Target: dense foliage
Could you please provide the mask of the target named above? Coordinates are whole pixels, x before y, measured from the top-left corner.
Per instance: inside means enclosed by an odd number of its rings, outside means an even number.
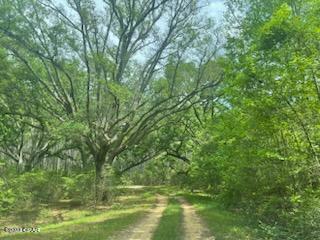
[[[225,80],[223,86],[224,97],[219,110],[200,132],[200,140],[203,144],[198,148],[191,174],[196,184],[208,189],[217,194],[226,206],[239,208],[249,213],[254,214],[263,221],[262,227],[271,239],[318,239],[320,226],[319,215],[320,203],[319,166],[319,135],[320,105],[319,58],[320,54],[319,41],[319,24],[317,20],[320,9],[319,1],[235,1],[230,4],[229,21],[233,23],[238,13],[238,31],[230,34],[226,50],[226,57],[223,65],[225,72]]]

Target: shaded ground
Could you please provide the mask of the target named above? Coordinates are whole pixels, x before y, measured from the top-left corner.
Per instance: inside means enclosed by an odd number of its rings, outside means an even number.
[[[173,188],[163,187],[152,187],[135,186],[121,188],[121,193],[115,200],[112,205],[102,205],[93,209],[85,206],[73,207],[64,201],[55,206],[48,205],[38,209],[32,209],[16,212],[18,214],[8,217],[0,216],[0,239],[7,240],[41,240],[45,239],[52,240],[183,240],[225,240],[233,240],[237,239],[256,240],[261,239],[256,234],[257,228],[249,223],[250,218],[225,210],[209,195],[185,193]],[[7,234],[1,231],[4,226],[16,226],[36,226],[41,228],[41,232],[36,234]],[[164,196],[170,196],[169,200]],[[20,215],[24,218],[20,220]],[[215,233],[213,237],[210,233]]]
[[[101,240],[101,236],[105,236],[105,239],[109,239],[116,234],[128,228],[145,217],[148,212],[156,203],[156,197],[153,193],[139,189],[127,190],[111,205],[100,206],[94,209],[84,206],[76,208],[70,208],[61,205],[44,207],[41,209],[30,209],[31,214],[38,212],[37,220],[27,218],[29,214],[18,212],[26,217],[25,222],[16,222],[20,218],[17,213],[8,218],[0,215],[0,239],[7,240],[77,240]],[[23,233],[9,234],[4,232],[3,229],[6,226],[10,227],[17,226],[35,226],[41,229],[41,233]]]
[[[136,224],[113,238],[113,240],[150,240],[155,238],[154,233],[159,225],[163,213],[167,206],[168,201],[166,197],[158,195],[158,202],[155,208],[153,208],[147,216]],[[211,235],[210,231],[205,224],[197,214],[193,206],[187,202],[184,198],[180,197],[179,202],[181,205],[183,212],[183,221],[179,224],[182,224],[183,230],[182,236],[179,236],[179,239],[194,240],[215,240],[215,238]],[[172,238],[167,240],[173,240],[177,238]]]
[[[116,240],[151,240],[154,232],[156,229],[159,223],[164,210],[166,209],[167,203],[168,202],[167,197],[161,196],[163,195],[158,195],[157,198],[157,204],[155,208],[151,209],[149,214],[143,219],[133,226],[116,236],[111,239]]]

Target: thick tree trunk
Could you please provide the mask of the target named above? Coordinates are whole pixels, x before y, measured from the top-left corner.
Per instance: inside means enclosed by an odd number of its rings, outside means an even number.
[[[95,199],[96,203],[101,202],[103,198],[105,178],[104,167],[105,160],[101,159],[96,159],[95,162],[95,172],[96,176],[95,181]]]
[[[100,151],[95,157],[95,164],[96,170],[95,168],[96,173],[95,186],[95,199],[96,203],[101,202],[105,191],[105,185],[104,187],[105,179],[104,166],[106,161],[106,157],[107,155],[106,151]]]
[[[24,168],[24,172],[31,172],[32,171],[32,167],[31,163],[26,163],[28,164],[25,164]]]

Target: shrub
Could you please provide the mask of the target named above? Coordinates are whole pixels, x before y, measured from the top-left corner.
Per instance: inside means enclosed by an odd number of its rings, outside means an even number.
[[[16,201],[16,197],[12,190],[7,188],[5,183],[4,180],[0,179],[0,213],[2,212],[6,212],[12,209],[13,208]]]
[[[63,197],[66,198],[80,201],[83,203],[93,200],[94,192],[94,173],[93,171],[85,173],[77,174],[76,174],[66,177],[62,177],[63,181]]]
[[[25,204],[30,205],[34,205],[38,203],[44,203],[57,201],[62,195],[62,191],[61,187],[62,183],[62,179],[59,174],[41,171],[37,171],[35,172],[31,172],[25,173],[19,176],[12,181],[11,187],[16,194],[18,201],[22,202],[23,206]]]

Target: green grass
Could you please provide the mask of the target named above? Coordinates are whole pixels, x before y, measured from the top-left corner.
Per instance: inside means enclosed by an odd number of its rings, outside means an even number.
[[[178,240],[183,239],[183,232],[182,225],[183,211],[180,205],[176,199],[170,197],[169,202],[169,203],[163,214],[163,215],[160,220],[160,222],[154,234],[152,239],[155,240]]]
[[[184,196],[190,203],[194,205],[198,213],[203,219],[207,224],[208,227],[213,234],[217,240],[258,240],[257,231],[256,227],[249,223],[252,220],[238,214],[228,211],[224,210],[221,206],[210,197],[192,194],[184,194]]]
[[[60,224],[46,226],[42,228],[40,233],[17,234],[9,236],[0,237],[1,240],[41,240],[45,239],[52,240],[92,240],[111,239],[111,236],[124,229],[135,222],[142,217],[144,211],[139,210],[133,211],[129,211],[127,210],[120,213],[118,212],[116,216],[112,216],[113,210],[110,214],[106,214],[105,218],[106,219],[102,220],[100,215],[97,220],[100,222],[94,222],[94,217],[90,217],[90,219],[83,218],[76,221],[65,222]]]
[[[154,194],[144,191],[139,191],[135,192],[129,192],[129,194],[123,193],[116,202],[115,202],[110,206],[101,206],[103,209],[85,209],[83,206],[76,209],[54,208],[41,209],[36,222],[40,223],[36,225],[32,222],[27,222],[23,225],[19,224],[19,226],[35,226],[40,227],[41,231],[40,233],[32,233],[6,234],[0,233],[0,239],[3,240],[58,240],[91,240],[112,239],[112,236],[123,230],[140,219],[146,214],[146,210],[152,207],[155,203],[156,198]],[[57,212],[62,216],[60,221],[53,221],[53,215],[57,215]],[[5,225],[8,226],[14,226],[13,222]],[[47,218],[50,220],[45,220]]]
[[[40,233],[21,234],[5,234],[0,231],[0,240],[91,240],[110,239],[118,233],[133,224],[143,217],[147,209],[149,209],[156,203],[156,193],[173,196],[177,194],[182,195],[192,204],[194,205],[199,214],[207,224],[209,229],[218,240],[258,240],[256,226],[251,225],[252,219],[233,212],[224,210],[219,204],[210,197],[197,194],[186,194],[174,188],[173,187],[152,187],[141,190],[123,190],[123,192],[111,206],[102,206],[96,209],[83,206],[70,208],[59,204],[40,208],[33,211],[32,209],[26,209],[20,212],[25,215],[21,222],[16,222],[20,217],[16,216],[6,217],[0,217],[0,229],[5,226],[21,226],[32,227],[34,226],[42,228]],[[178,240],[183,239],[183,233],[182,224],[183,212],[181,206],[175,198],[171,197],[153,237],[153,240]],[[28,218],[30,213],[33,218]]]

